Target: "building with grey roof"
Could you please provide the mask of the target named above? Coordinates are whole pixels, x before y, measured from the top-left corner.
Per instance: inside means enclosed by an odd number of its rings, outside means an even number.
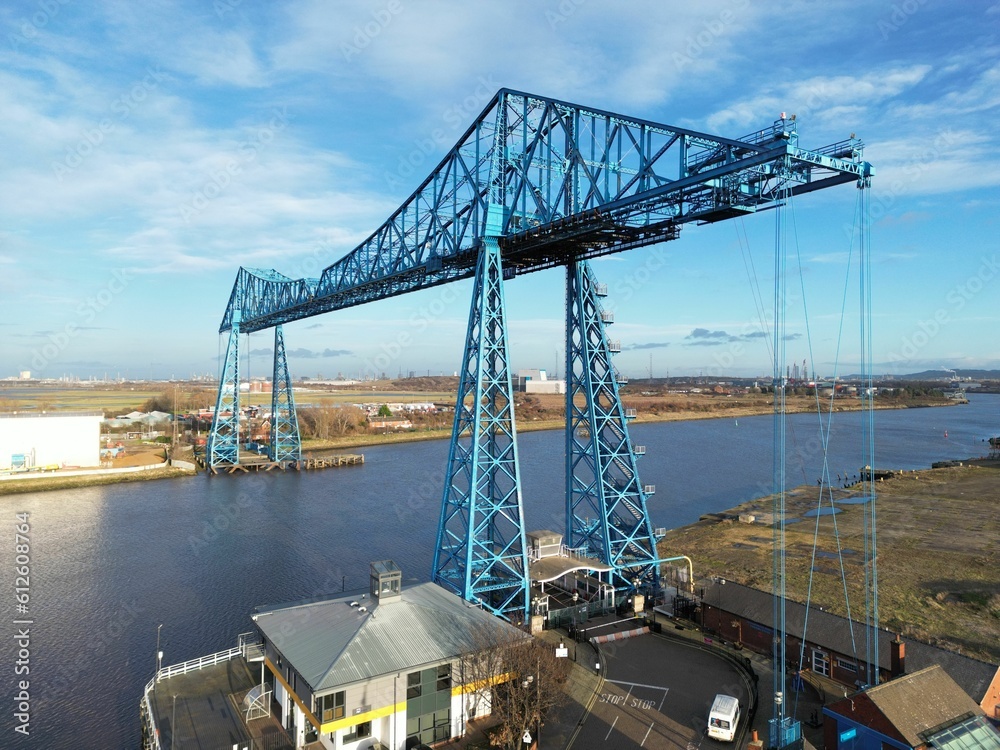
[[[483,646],[481,632],[487,628],[509,628],[512,637],[529,639],[528,635],[431,582],[401,589],[401,571],[391,560],[372,563],[369,594],[258,608],[253,617],[263,641],[266,668],[270,671],[283,725],[289,729],[297,748],[314,741],[327,748],[410,747],[462,736],[468,720],[489,713],[488,687],[464,678],[463,662]]]

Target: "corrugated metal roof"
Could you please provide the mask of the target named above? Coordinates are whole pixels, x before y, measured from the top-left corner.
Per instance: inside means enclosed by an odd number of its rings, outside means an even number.
[[[477,649],[475,631],[487,625],[508,627],[526,637],[530,637],[433,583],[426,583],[404,589],[402,598],[381,604],[370,598],[346,597],[298,605],[259,608],[255,620],[260,629],[315,692],[321,691],[459,656]],[[352,601],[359,601],[360,607],[350,607]],[[358,611],[363,605],[368,612]]]

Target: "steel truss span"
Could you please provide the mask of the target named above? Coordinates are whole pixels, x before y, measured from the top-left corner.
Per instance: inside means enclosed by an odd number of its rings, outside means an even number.
[[[677,238],[683,223],[714,222],[751,213],[793,195],[868,177],[872,167],[861,159],[862,143],[854,138],[811,150],[799,148],[795,120],[783,119],[739,139],[730,139],[502,88],[441,162],[389,219],[362,243],[315,278],[292,279],[274,270],[241,268],[239,272],[219,331],[228,331],[237,320],[244,333],[473,276],[482,238],[496,235],[507,274],[524,273]]]

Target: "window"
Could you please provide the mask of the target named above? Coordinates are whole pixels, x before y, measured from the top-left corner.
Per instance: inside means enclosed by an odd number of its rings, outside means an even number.
[[[448,664],[438,666],[436,677],[436,691],[451,690],[451,666]]]
[[[321,700],[321,711],[322,715],[321,720],[324,723],[344,718],[345,714],[345,692],[341,691],[336,693],[322,696]]]
[[[418,698],[421,696],[421,672],[414,672],[407,675],[407,700]]]
[[[346,743],[366,738],[371,736],[371,722],[363,722],[352,727],[352,731],[344,736],[343,741]]]
[[[452,681],[450,664],[444,664],[407,675],[407,747],[413,747],[419,744],[433,744],[450,738],[450,714]]]
[[[858,665],[854,662],[848,661],[841,658],[837,658],[835,663],[838,668],[847,671],[854,673],[858,673]]]
[[[829,665],[830,667],[829,657],[827,653],[817,650],[813,650],[813,671],[823,676],[829,676]]]

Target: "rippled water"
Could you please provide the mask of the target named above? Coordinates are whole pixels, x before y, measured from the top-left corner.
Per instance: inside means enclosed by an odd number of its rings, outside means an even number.
[[[447,451],[446,440],[365,449],[365,466],[315,472],[191,478],[2,497],[0,505],[12,531],[15,512],[30,511],[32,546],[31,606],[31,740],[23,746],[54,748],[133,748],[139,745],[138,700],[155,667],[157,627],[160,623],[164,666],[230,647],[240,632],[249,630],[252,607],[367,586],[368,562],[387,557],[399,562],[407,578],[426,580],[431,565]],[[633,425],[633,441],[648,447],[639,467],[643,481],[657,486],[649,507],[655,526],[675,527],[769,491],[772,473],[771,417]],[[978,395],[966,406],[876,413],[877,466],[889,468],[923,468],[938,460],[967,458],[985,453],[984,439],[1000,432],[1000,395]],[[564,438],[561,432],[535,432],[519,437],[527,528],[563,529]],[[789,482],[814,484],[822,469],[815,415],[789,417]],[[830,451],[831,473],[856,472],[862,462],[857,436],[860,414],[835,414]],[[0,670],[12,676],[14,659],[12,615],[1,628]],[[13,747],[13,687],[8,678],[8,709],[0,713],[0,746]],[[0,551],[4,571],[14,571],[13,531]]]

